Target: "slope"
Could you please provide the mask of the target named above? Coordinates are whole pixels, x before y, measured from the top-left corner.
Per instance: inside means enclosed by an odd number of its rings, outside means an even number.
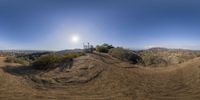
[[[56,99],[85,100],[151,100],[199,100],[200,98],[200,58],[196,58],[183,63],[171,66],[159,68],[151,68],[133,65],[123,62],[108,55],[104,54],[89,54],[76,59],[71,69],[65,69],[64,71],[60,71],[57,69],[51,71],[45,72],[35,72],[34,70],[13,64],[11,65],[5,64],[3,61],[4,58],[1,58],[1,64],[0,75],[1,79],[0,92],[0,99],[12,99],[25,100],[27,99],[32,100],[39,99],[43,100]],[[38,80],[33,82],[33,79]]]

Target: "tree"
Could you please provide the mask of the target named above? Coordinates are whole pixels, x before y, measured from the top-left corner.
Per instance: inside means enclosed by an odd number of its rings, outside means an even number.
[[[114,48],[114,46],[113,46],[105,43],[101,45],[97,45],[96,47],[96,51],[104,53],[108,53],[110,49]]]

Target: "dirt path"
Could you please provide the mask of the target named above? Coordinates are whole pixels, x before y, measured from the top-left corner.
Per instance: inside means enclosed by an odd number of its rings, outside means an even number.
[[[2,68],[6,67],[7,66],[11,66],[16,67],[20,65],[16,64],[12,64],[6,63],[4,62],[5,58],[4,57],[0,57],[0,69],[1,67],[0,72],[0,98],[1,100],[12,99],[16,99],[20,98],[20,100],[23,96],[24,99],[28,99],[31,94],[34,93],[32,88],[30,87],[27,86],[29,85],[25,82],[24,78],[15,76],[16,75],[12,75],[3,71]]]
[[[38,88],[33,85],[35,84],[30,84],[26,79],[21,76],[12,74],[6,72],[2,69],[6,66],[19,67],[15,64],[8,64],[3,62],[4,58],[0,58],[0,99],[3,100],[9,99],[26,100],[59,100],[67,100],[65,99],[74,100],[134,100],[200,100],[200,58],[194,59],[185,63],[164,68],[136,68],[133,66],[115,59],[106,55],[103,56],[95,55],[86,56],[98,62],[104,63],[103,66],[96,65],[98,69],[98,67],[103,67],[104,70],[102,72],[99,76],[88,82],[72,85],[53,86],[49,88],[46,87],[42,88]],[[131,66],[133,67],[126,67]]]

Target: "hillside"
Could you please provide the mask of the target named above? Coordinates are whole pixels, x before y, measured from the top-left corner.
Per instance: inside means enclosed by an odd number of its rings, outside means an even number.
[[[94,54],[88,54],[75,59],[73,65],[70,69],[66,69],[58,68],[48,71],[39,71],[32,69],[29,67],[24,67],[18,64],[9,64],[4,62],[5,58],[1,57],[0,60],[0,83],[0,99],[5,100],[15,99],[18,100],[33,100],[38,99],[45,100],[54,99],[87,100],[151,100],[200,100],[200,62],[199,64],[200,59],[198,57],[184,62],[180,64],[173,65],[166,67],[158,67],[156,68],[144,67],[141,65],[135,65],[127,63],[112,57],[106,54],[100,54],[96,53]]]
[[[152,48],[145,50],[137,51],[137,54],[142,58],[145,65],[149,67],[149,66],[154,67],[163,67],[171,65],[178,64],[182,63],[197,57],[200,57],[200,51],[191,50],[179,49],[175,49],[159,48]]]

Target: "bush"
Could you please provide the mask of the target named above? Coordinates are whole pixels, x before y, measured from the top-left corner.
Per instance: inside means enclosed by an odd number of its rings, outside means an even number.
[[[134,64],[138,63],[142,63],[142,58],[133,52],[129,50],[121,48],[122,47],[117,47],[119,48],[114,48],[109,50],[109,54],[112,55],[112,56],[122,60],[128,61]]]
[[[157,66],[161,65],[165,65],[165,67],[168,63],[167,59],[161,58],[163,57],[155,56],[151,58],[149,64],[150,65],[157,65]]]
[[[104,53],[108,53],[109,50],[106,48],[102,46],[97,46],[96,49],[96,51]]]
[[[14,63],[14,57],[7,57],[5,60],[5,62],[10,63]]]
[[[34,67],[32,68],[44,70],[52,68],[56,66],[56,64],[61,63],[59,62],[63,61],[63,57],[53,54],[48,55],[42,56],[39,58],[39,59],[34,62],[33,62],[32,66]]]
[[[99,46],[98,44],[96,47],[96,51],[104,53],[108,53],[110,49],[115,48],[113,46],[105,43],[104,44]]]
[[[49,54],[49,52],[43,52],[45,53],[40,53],[26,54],[21,54],[15,57],[18,59],[21,59],[26,61],[30,63],[34,62],[36,60],[41,56],[44,55]]]
[[[67,53],[63,55],[55,54],[51,54],[43,56],[42,56],[37,60],[32,63],[32,67],[35,69],[42,70],[46,70],[53,69],[57,67],[62,66],[71,65],[72,61],[73,63],[73,58],[76,58],[85,54],[81,53]]]
[[[165,66],[177,64],[179,64],[194,58],[197,57],[198,57],[199,51],[195,51],[179,49],[173,49],[157,48],[151,48],[153,49],[144,50],[137,53],[142,57],[142,58],[146,66],[151,66],[158,67],[163,66],[161,67]]]
[[[28,65],[29,63],[29,62],[23,59],[18,58],[14,57],[7,57],[5,61],[5,62],[10,63],[16,63],[24,65]]]

